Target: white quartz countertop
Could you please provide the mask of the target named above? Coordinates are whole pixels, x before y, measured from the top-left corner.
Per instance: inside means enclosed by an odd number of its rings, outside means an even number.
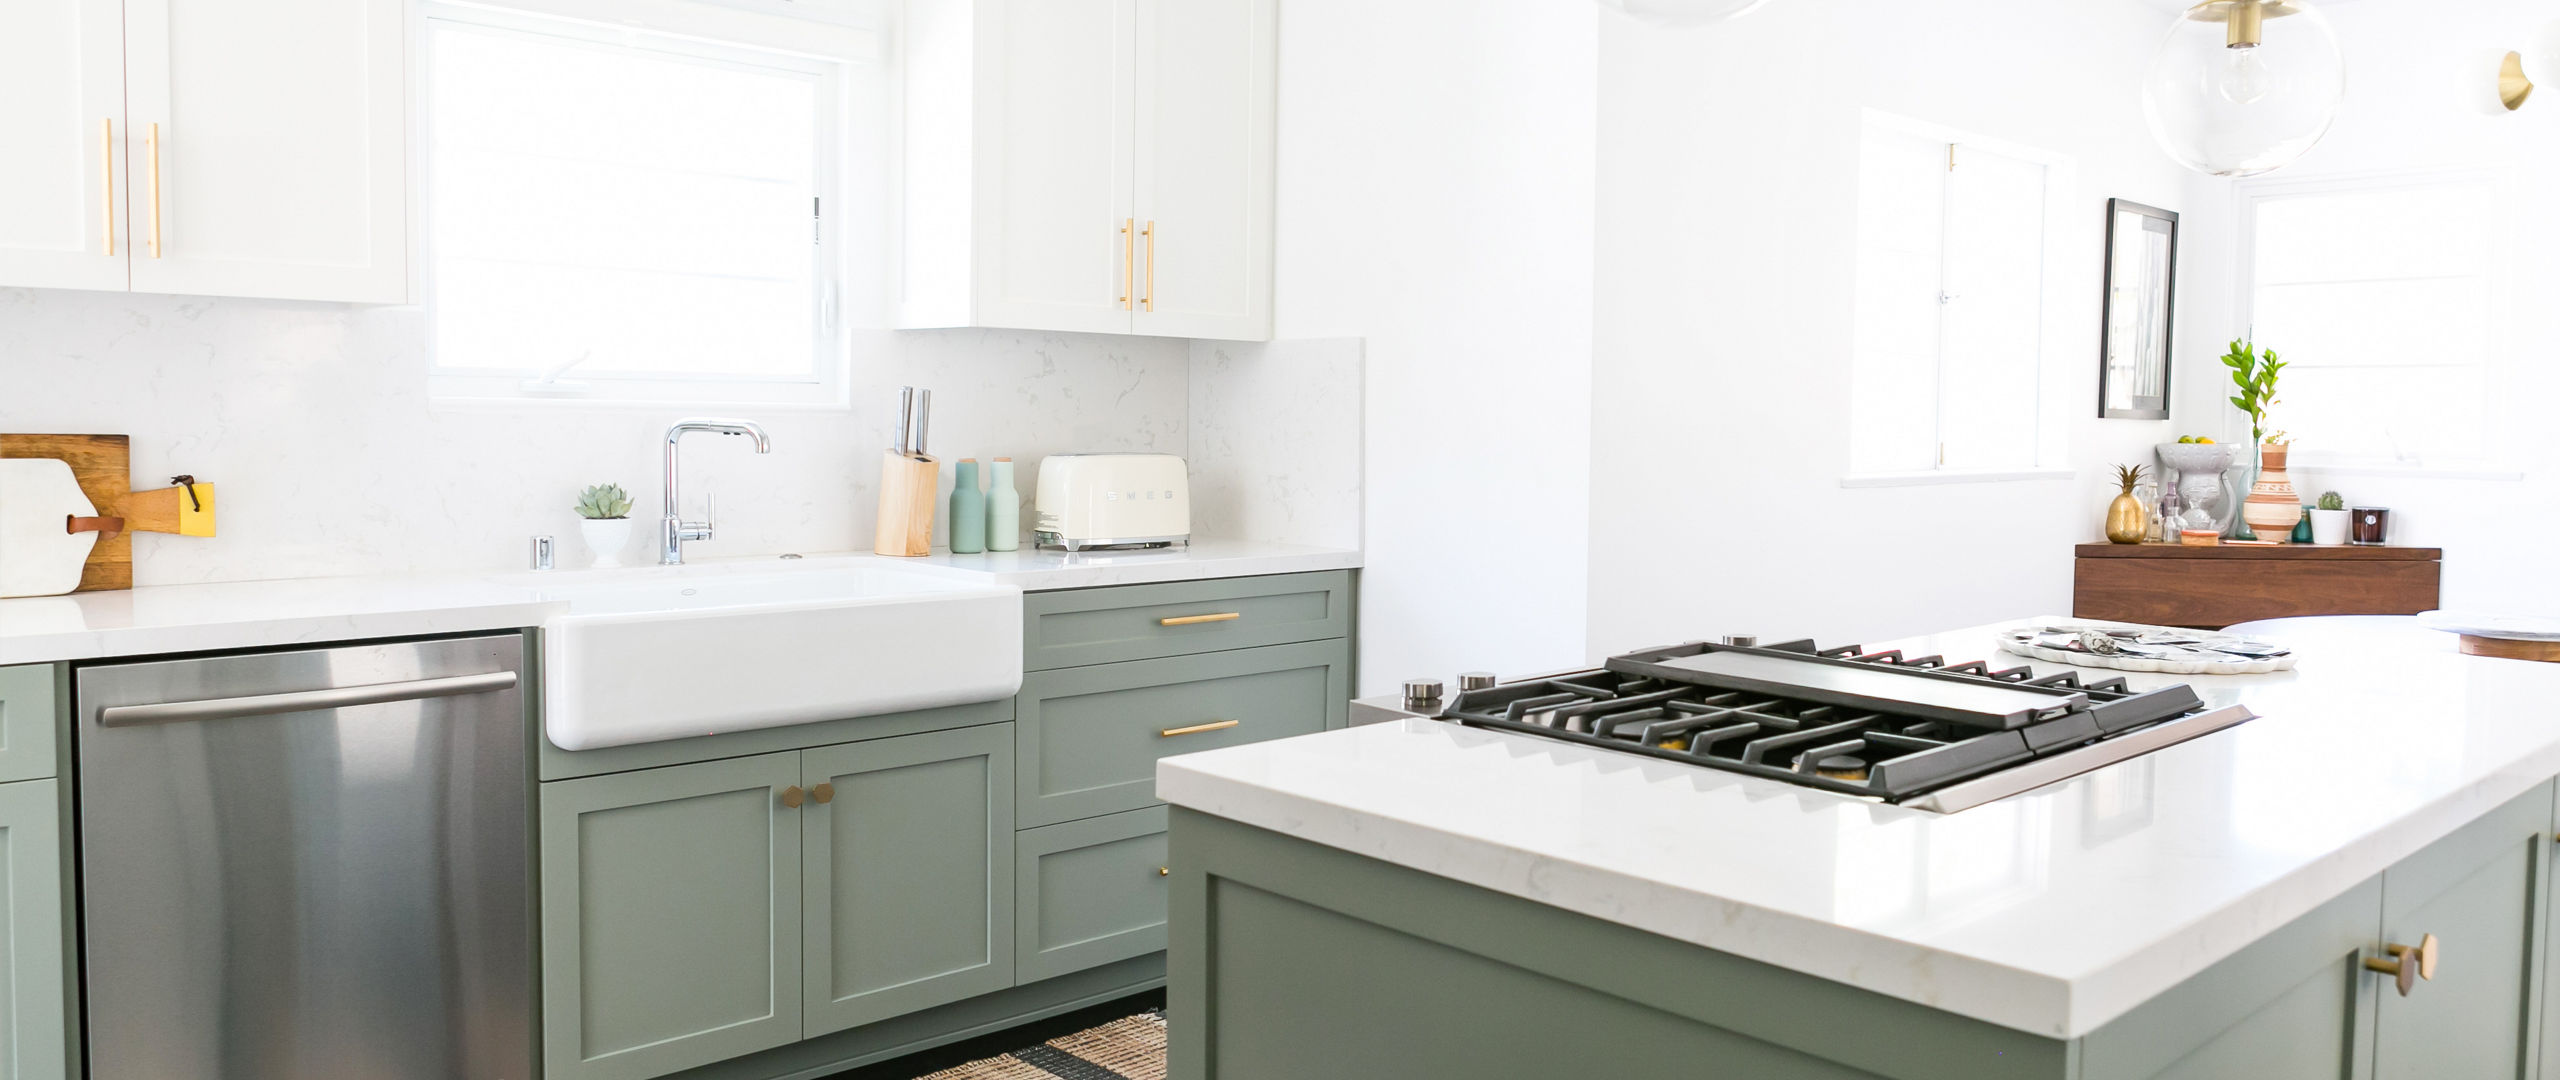
[[[1724,772],[1430,720],[1406,720],[1170,758],[1159,763],[1158,796],[1181,806],[2055,1039],[2085,1035],[2560,771],[2560,665],[2460,656],[2454,639],[2404,618],[2348,617],[2255,623],[2247,631],[2297,648],[2297,670],[2260,676],[2127,675],[2137,689],[2188,681],[2212,705],[2245,702],[2261,719],[1952,816],[1904,809]],[[1991,626],[1872,646],[2054,671],[2060,666],[1995,652]]]
[[[563,607],[525,589],[462,577],[349,577],[155,586],[48,597],[0,599],[0,665],[69,661],[533,627]]]
[[[1036,591],[1349,569],[1361,566],[1362,555],[1356,550],[1231,540],[1201,539],[1183,547],[1079,552],[1025,548],[1011,552],[956,554],[940,549],[927,558],[894,560],[984,573],[998,583]]]
[[[519,628],[539,625],[567,606],[544,596],[546,586],[571,574],[590,582],[600,575],[628,575],[635,581],[666,570],[640,567],[614,571],[561,571],[562,578],[536,573],[328,578],[153,586],[52,597],[0,599],[0,666]],[[768,556],[696,561],[705,570],[823,571],[859,562],[922,567],[936,573],[966,573],[1029,591],[1342,569],[1360,565],[1357,551],[1224,540],[1202,540],[1185,549],[1071,553],[1050,550],[890,559],[864,554],[817,555],[787,561]]]

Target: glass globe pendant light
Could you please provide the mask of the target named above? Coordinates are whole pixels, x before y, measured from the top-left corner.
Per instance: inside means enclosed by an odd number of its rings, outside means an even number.
[[[1747,14],[1765,5],[1770,0],[1598,0],[1602,6],[1622,11],[1642,21],[1665,26],[1696,26],[1725,21]]]
[[[2205,0],[2184,11],[2173,24],[2145,76],[2144,111],[2155,139],[2176,160],[2197,171],[2220,176],[2245,177],[2279,169],[2306,154],[2330,130],[2344,87],[2344,62],[2332,27],[2308,0]]]

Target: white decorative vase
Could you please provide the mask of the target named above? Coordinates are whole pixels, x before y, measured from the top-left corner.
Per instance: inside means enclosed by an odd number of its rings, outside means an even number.
[[[2324,546],[2342,546],[2348,542],[2351,512],[2345,509],[2329,510],[2315,508],[2310,511],[2314,544]]]
[[[623,566],[620,556],[626,550],[632,531],[633,521],[628,518],[582,519],[580,525],[582,539],[593,556],[590,566],[600,569],[617,568]]]

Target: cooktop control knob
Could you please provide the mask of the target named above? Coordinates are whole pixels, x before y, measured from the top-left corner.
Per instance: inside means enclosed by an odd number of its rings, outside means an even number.
[[[1437,712],[1440,707],[1444,684],[1438,679],[1417,679],[1404,682],[1404,699],[1406,710],[1420,712]]]
[[[1458,687],[1461,693],[1489,689],[1497,684],[1497,678],[1492,672],[1475,671],[1461,673],[1458,677]]]

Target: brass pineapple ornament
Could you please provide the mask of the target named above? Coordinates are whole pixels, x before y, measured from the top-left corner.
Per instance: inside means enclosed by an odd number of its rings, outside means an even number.
[[[2146,508],[2134,494],[2134,490],[2147,476],[2147,468],[2140,465],[2116,465],[2114,469],[2119,492],[2109,505],[2105,520],[2105,535],[2112,544],[2140,544],[2148,537],[2148,516]]]

